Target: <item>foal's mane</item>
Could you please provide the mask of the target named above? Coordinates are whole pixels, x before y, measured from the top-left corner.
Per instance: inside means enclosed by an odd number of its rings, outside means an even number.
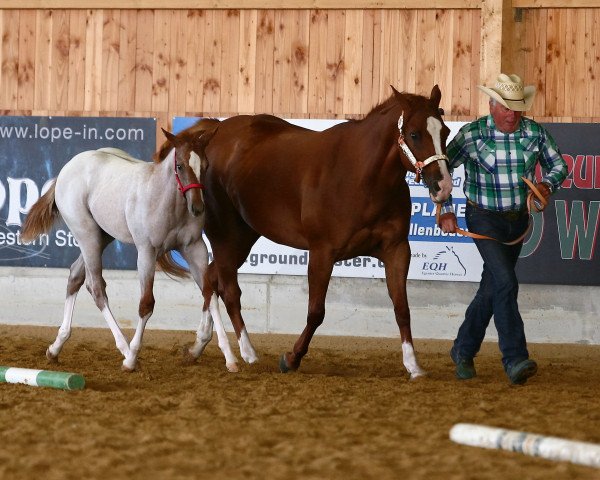
[[[400,104],[400,101],[393,92],[388,98],[372,108],[370,112],[364,117],[367,118],[379,114],[385,114],[392,108]],[[422,103],[422,102],[427,100],[427,98],[421,95],[413,94],[411,93],[401,92],[402,100],[407,103],[409,108],[411,108],[418,103]]]

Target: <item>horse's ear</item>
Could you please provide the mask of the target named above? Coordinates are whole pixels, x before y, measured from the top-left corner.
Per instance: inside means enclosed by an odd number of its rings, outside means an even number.
[[[401,93],[397,90],[395,88],[393,85],[390,85],[391,88],[395,97],[399,98],[401,97]]]
[[[430,99],[435,105],[437,107],[439,106],[441,99],[441,92],[438,85],[436,83],[432,89],[430,97]]]
[[[167,139],[168,140],[173,143],[175,143],[176,136],[173,134],[167,131],[163,128],[161,126],[161,129],[163,133]]]

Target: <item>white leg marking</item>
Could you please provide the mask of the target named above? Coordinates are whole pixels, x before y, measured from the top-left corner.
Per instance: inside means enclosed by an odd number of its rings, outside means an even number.
[[[237,364],[237,359],[231,348],[224,326],[221,315],[220,314],[217,295],[213,294],[210,304],[210,311],[216,331],[218,340],[218,344],[225,357],[227,369],[231,372],[236,372],[239,370]]]
[[[78,293],[74,293],[66,298],[64,310],[63,320],[55,340],[48,348],[46,354],[49,359],[56,359],[60,353],[65,343],[70,337],[71,333],[72,319],[75,302]]]
[[[143,336],[147,322],[151,315],[151,313],[145,317],[139,319],[134,335],[129,345],[129,354],[125,356],[123,363],[123,367],[128,370],[132,371],[136,368],[137,357],[141,347]]]
[[[244,327],[241,332],[239,340],[240,353],[242,357],[246,362],[250,364],[254,363],[258,361],[258,357],[252,345],[249,337],[245,327]]]
[[[115,342],[118,349],[126,359],[130,356],[130,350],[128,342],[117,323],[109,308],[108,303],[102,311],[102,313],[115,339]]]
[[[422,376],[426,375],[426,372],[420,367],[416,358],[415,352],[412,344],[408,342],[402,342],[403,363],[405,367],[409,373],[412,379]]]
[[[208,310],[202,311],[201,318],[196,334],[196,339],[194,345],[190,347],[189,352],[194,359],[198,358],[203,352],[206,346],[212,338],[213,328],[213,323],[212,319]]]

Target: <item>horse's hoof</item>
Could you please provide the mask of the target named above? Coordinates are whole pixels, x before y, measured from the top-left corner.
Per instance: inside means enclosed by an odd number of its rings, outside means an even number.
[[[230,372],[235,373],[239,372],[239,368],[237,364],[238,363],[229,363],[231,364],[226,364],[227,370]]]
[[[281,373],[287,373],[291,371],[295,371],[296,370],[288,366],[286,359],[286,355],[285,353],[281,355],[279,362],[279,368]]]
[[[47,348],[46,353],[46,357],[49,362],[54,364],[58,363],[58,355],[56,355],[56,356],[51,353],[50,348]]]
[[[182,363],[183,365],[188,366],[195,364],[197,357],[194,356],[191,352],[188,347],[184,346],[182,350]]]

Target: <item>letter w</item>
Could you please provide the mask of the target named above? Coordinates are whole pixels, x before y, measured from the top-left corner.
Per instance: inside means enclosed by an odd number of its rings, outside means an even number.
[[[594,247],[595,247],[600,215],[600,201],[589,201],[589,213],[586,219],[585,204],[583,201],[573,201],[571,207],[571,213],[569,217],[567,206],[567,202],[559,199],[556,203],[556,213],[561,255],[561,259],[573,259],[575,254],[575,248],[578,247],[580,260],[591,260],[594,255]]]

